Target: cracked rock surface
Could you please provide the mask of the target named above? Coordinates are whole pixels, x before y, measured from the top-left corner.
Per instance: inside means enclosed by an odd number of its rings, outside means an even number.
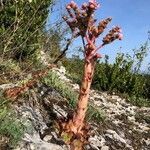
[[[104,112],[106,119],[102,122],[97,123],[93,122],[90,122],[92,129],[93,134],[89,138],[89,144],[85,145],[85,150],[150,150],[150,108],[146,107],[141,107],[134,106],[126,101],[126,100],[116,95],[111,95],[105,92],[101,92],[93,90],[91,90],[90,97],[90,103],[97,108]],[[28,91],[29,97],[24,99],[25,100],[20,99],[14,104],[14,108],[19,116],[21,116],[21,119],[28,128],[22,139],[14,150],[69,150],[70,148],[59,138],[58,133],[52,126],[54,122],[57,118],[62,116],[66,116],[68,112],[68,106],[64,97],[56,90],[48,86],[41,83],[38,83],[35,88]],[[72,83],[72,81],[65,76],[65,70],[62,66],[62,68],[53,70],[60,76],[60,79],[70,85],[74,91],[79,91],[79,85]]]

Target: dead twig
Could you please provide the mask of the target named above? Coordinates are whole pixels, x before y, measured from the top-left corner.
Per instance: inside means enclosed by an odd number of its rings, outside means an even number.
[[[56,59],[53,63],[55,64],[59,63],[57,62],[60,61],[65,55],[68,50],[70,45],[72,42],[74,38],[74,36],[73,36],[69,39],[68,40],[66,46],[62,52],[61,53]]]

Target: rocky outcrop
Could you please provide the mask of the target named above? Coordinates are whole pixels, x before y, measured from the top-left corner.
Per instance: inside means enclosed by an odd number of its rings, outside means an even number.
[[[146,150],[150,150],[150,108],[133,106],[124,99],[116,95],[115,94],[111,95],[105,92],[101,92],[93,90],[91,90],[90,99],[90,103],[97,108],[104,112],[106,118],[104,122],[90,122],[92,129],[92,133],[89,139],[89,143],[85,147],[86,150]],[[14,150],[69,150],[69,148],[59,137],[58,131],[53,127],[54,123],[59,117],[66,116],[69,110],[68,105],[65,98],[55,89],[39,82],[34,88],[28,91],[28,96],[23,99],[19,99],[13,106],[17,113],[21,118],[22,121],[27,127],[26,133],[18,145]],[[54,69],[53,71],[57,73],[63,81],[70,85],[75,91],[79,91],[79,85],[75,84],[65,76],[65,68],[61,67],[61,69]]]

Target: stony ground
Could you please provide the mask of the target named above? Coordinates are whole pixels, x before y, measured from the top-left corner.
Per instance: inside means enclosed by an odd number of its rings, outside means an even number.
[[[105,115],[105,120],[102,122],[90,122],[92,129],[93,133],[89,139],[89,144],[85,146],[85,150],[150,150],[150,108],[133,106],[125,100],[116,95],[110,95],[107,93],[91,90],[90,99],[90,103],[102,111]],[[62,97],[58,91],[39,82],[32,90],[28,91],[28,96],[23,99],[19,99],[13,106],[24,123],[24,124],[28,126],[27,130],[22,140],[14,150],[69,150],[69,147],[57,136],[57,132],[53,126],[55,120],[60,116],[66,116],[68,111],[66,99]],[[68,83],[76,91],[80,90],[78,84],[73,84],[70,80],[66,78],[64,69],[62,68],[59,70],[55,70],[62,80]]]

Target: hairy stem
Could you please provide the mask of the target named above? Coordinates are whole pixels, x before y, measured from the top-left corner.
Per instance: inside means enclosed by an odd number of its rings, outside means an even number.
[[[80,88],[79,99],[78,97],[77,107],[74,113],[73,118],[73,125],[75,130],[72,132],[80,132],[80,130],[81,130],[83,126],[86,113],[87,109],[88,101],[90,90],[91,85],[93,76],[94,75],[95,63],[96,63],[94,59],[93,59],[89,62],[85,61],[84,66],[84,71],[82,80],[82,84]]]

